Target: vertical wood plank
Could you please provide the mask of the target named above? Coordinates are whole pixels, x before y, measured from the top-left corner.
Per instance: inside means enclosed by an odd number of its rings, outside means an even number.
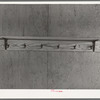
[[[91,89],[98,88],[99,90],[100,86],[100,80],[99,76],[100,72],[99,73],[100,68],[99,65],[100,65],[99,61],[100,57],[100,54],[94,53],[80,52],[82,53],[76,52],[48,52],[48,88],[63,89],[82,89],[80,88],[86,89],[90,88]],[[48,36],[57,37],[73,37],[77,38],[77,37],[81,38],[88,37],[100,37],[100,29],[99,27],[100,23],[99,18],[100,20],[100,5],[49,5],[49,31]]]
[[[47,32],[47,18],[48,14],[47,9],[47,5],[2,5],[3,7],[1,8],[2,12],[2,14],[0,15],[2,18],[2,32],[3,34],[1,35],[19,36],[23,36],[21,35],[26,36],[46,36]]]
[[[17,7],[17,5],[1,5],[3,6],[2,9],[2,15],[1,13],[2,19],[2,33],[3,37],[5,35],[13,36],[17,35],[18,36],[22,36],[22,32],[23,28],[21,27],[19,26],[21,26],[20,23],[20,7]]]
[[[65,4],[67,5],[50,5],[49,8],[49,23],[50,21],[49,26],[49,32],[48,36],[56,36],[60,37],[58,36],[65,37],[63,36],[70,37],[97,37],[99,36],[100,38],[99,33],[99,28],[100,20],[99,22],[100,14],[100,5],[71,5]]]
[[[70,36],[70,37],[76,33],[75,31],[76,25],[75,17],[74,12],[74,5],[49,5],[49,31],[48,36],[58,36],[59,37]]]
[[[100,72],[100,55],[97,53],[90,53],[86,52],[82,53],[72,52],[66,53],[62,52],[64,53],[59,53],[55,52],[57,53],[49,53],[48,60],[49,62],[48,67],[49,65],[48,70],[49,75],[48,73],[49,78],[48,83],[48,88],[59,89],[100,89],[100,76],[99,78]]]
[[[35,52],[31,51],[27,53],[28,52],[22,51],[16,51],[18,52],[11,51],[7,52],[9,51],[2,52],[1,50],[0,54],[4,56],[0,57],[0,88],[5,89],[9,89],[7,88],[12,89],[43,89],[47,87],[47,60],[46,55],[48,54],[41,52]]]
[[[3,5],[0,5],[0,35],[3,35],[2,30],[2,13]]]
[[[24,19],[24,36],[43,36],[41,37],[46,36],[47,36],[47,31],[48,27],[47,29],[48,25],[47,27],[48,21],[48,5],[27,5],[23,8],[25,8]]]
[[[42,52],[24,51],[0,51],[0,88],[5,89],[40,89],[47,88],[47,54],[46,52]],[[2,27],[0,23],[0,32],[2,31],[2,33],[0,33],[0,35],[7,36],[47,36],[46,28],[47,22],[47,5],[2,5],[2,14],[0,10],[0,20],[2,16]],[[0,6],[1,8],[1,4]]]

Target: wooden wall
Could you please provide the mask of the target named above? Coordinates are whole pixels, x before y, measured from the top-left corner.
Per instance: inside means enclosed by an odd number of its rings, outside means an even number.
[[[47,88],[47,52],[42,52],[24,51],[0,51],[0,88],[13,88],[33,89],[31,88],[42,89]],[[0,35],[3,36],[47,36],[47,27],[48,21],[47,23],[48,13],[48,6],[46,5],[0,5]]]
[[[61,88],[66,89],[64,88],[73,89],[78,89],[87,88],[85,89],[91,88],[89,89],[98,88],[96,89],[100,88],[100,76],[99,78],[100,72],[100,55],[99,53],[81,52],[52,52],[54,53],[49,52],[48,55],[48,73],[49,71],[48,86],[50,88]],[[81,37],[95,37],[99,38],[100,36],[100,5],[49,5],[49,31],[48,36],[67,37],[73,37],[77,38]]]
[[[17,89],[21,88],[26,89],[26,88],[35,89],[45,89],[49,88],[64,89],[82,89],[80,88],[87,89],[91,89],[95,88],[100,89],[100,55],[99,53],[87,52],[45,52],[23,51],[0,51],[0,88],[8,88],[12,89],[17,88]],[[71,37],[75,38],[84,37],[95,37],[100,38],[100,5],[69,5],[65,4],[67,5],[0,5],[0,36],[38,36],[65,37]]]

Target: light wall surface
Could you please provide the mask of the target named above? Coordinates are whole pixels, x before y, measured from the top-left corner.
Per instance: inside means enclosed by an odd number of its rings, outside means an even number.
[[[90,52],[41,52],[35,51],[37,52],[31,51],[15,51],[11,50],[13,51],[0,51],[0,88],[3,89],[100,89],[100,53]],[[23,5],[25,4],[17,5],[2,5],[1,3],[0,8],[0,36],[22,36],[43,37],[64,37],[69,38],[67,37],[74,38],[89,38],[91,37],[100,38],[100,5],[90,4],[92,5],[75,5],[65,4],[57,5],[59,4],[53,5],[40,5],[31,5]]]

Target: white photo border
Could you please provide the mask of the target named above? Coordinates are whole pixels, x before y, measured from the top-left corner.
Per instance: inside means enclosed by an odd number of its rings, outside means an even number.
[[[12,98],[17,99],[31,99],[38,98],[36,99],[49,98],[65,98],[67,99],[72,98],[76,99],[74,98],[100,98],[100,90],[98,89],[0,89],[0,99],[14,99]],[[0,4],[100,4],[100,1],[52,1],[54,2],[50,1],[34,1],[36,2],[32,1],[19,1],[21,2],[16,1],[12,2],[14,1],[9,2],[11,1],[4,2],[6,1],[2,2],[4,1],[1,2],[0,0]]]

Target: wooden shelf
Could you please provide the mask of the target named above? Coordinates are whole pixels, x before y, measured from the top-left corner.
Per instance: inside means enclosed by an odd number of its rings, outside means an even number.
[[[1,36],[0,39],[0,50],[26,50],[41,51],[83,51],[100,52],[100,43],[99,39],[95,38],[73,38],[57,37],[17,37],[5,36]]]

